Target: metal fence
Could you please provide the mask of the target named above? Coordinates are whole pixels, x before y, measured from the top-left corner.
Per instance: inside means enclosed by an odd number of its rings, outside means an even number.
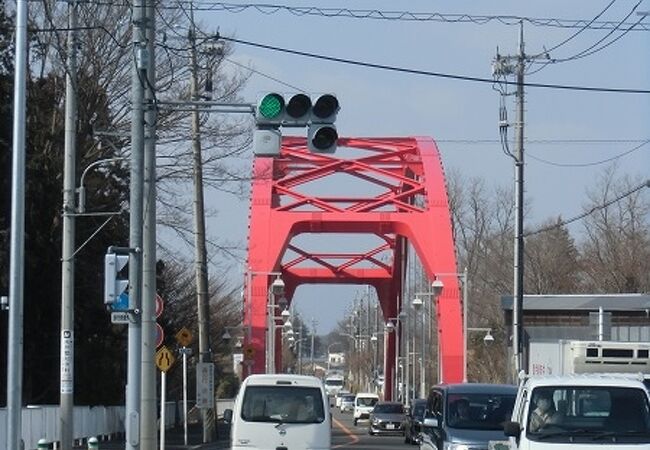
[[[119,406],[75,406],[73,412],[73,422],[74,426],[73,439],[78,442],[83,442],[92,436],[102,440],[110,440],[116,438],[123,438],[125,431],[125,406]],[[39,405],[25,407],[22,411],[22,436],[25,450],[36,450],[39,439],[43,438],[52,443],[58,448],[57,444],[60,440],[59,417],[59,405]],[[167,429],[181,424],[184,418],[184,414],[182,402],[165,402],[165,425]],[[7,408],[0,408],[0,450],[6,450],[7,422]],[[225,409],[233,407],[234,399],[217,399],[215,406],[217,418],[221,418]],[[193,405],[187,405],[191,408],[188,412],[188,420],[192,420]]]

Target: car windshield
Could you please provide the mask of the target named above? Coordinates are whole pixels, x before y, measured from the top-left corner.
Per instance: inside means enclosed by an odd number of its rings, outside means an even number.
[[[341,379],[326,379],[325,381],[325,385],[335,387],[339,386],[343,386],[343,380]]]
[[[447,398],[447,421],[450,427],[462,429],[501,430],[505,421],[509,420],[511,415],[515,399],[515,392],[511,394],[469,393],[465,394],[450,393]]]
[[[373,410],[373,413],[396,414],[403,414],[404,412],[403,405],[395,403],[396,404],[376,404]]]
[[[412,412],[412,416],[417,419],[422,420],[423,420],[424,414],[426,407],[426,403],[424,402],[418,402],[413,405]]]
[[[650,443],[650,409],[645,391],[638,388],[596,386],[560,386],[537,388],[530,393],[531,405],[527,422],[527,433],[530,439],[563,442],[576,441],[587,442],[602,441],[640,443]]]
[[[353,395],[346,395],[342,397],[342,401],[345,402],[353,402],[355,398],[355,396]]]
[[[372,407],[378,402],[378,398],[368,397],[357,397],[356,400],[356,404],[359,406],[368,407]]]
[[[324,421],[325,417],[323,402],[320,389],[309,387],[279,386],[248,386],[245,391],[241,411],[241,416],[243,420],[251,422],[303,423],[320,423]]]

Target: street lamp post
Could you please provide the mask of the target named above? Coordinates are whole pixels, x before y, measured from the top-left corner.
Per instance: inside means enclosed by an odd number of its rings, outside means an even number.
[[[252,285],[254,276],[275,276],[278,281],[280,282],[276,283],[276,288],[279,289],[279,283],[282,282],[282,289],[284,288],[284,284],[281,278],[282,273],[277,271],[254,271],[249,267],[246,273],[246,318],[248,322],[246,326],[248,331],[247,338],[247,345],[252,345],[253,332],[252,301],[252,296],[253,292]],[[267,333],[266,337],[265,348],[267,351],[265,365],[265,372],[268,368],[268,351],[269,347],[268,318],[267,319]],[[247,364],[247,376],[252,372],[251,368],[252,362]],[[267,295],[271,295],[272,286],[271,286]]]
[[[447,276],[456,276],[461,278],[463,306],[463,382],[467,382],[467,359],[468,337],[468,293],[469,289],[468,282],[468,270],[466,267],[463,272],[441,273],[437,273],[435,279],[432,284],[433,292],[436,297],[440,295],[444,287],[444,283],[436,277]],[[439,373],[441,374],[442,361],[439,354]]]
[[[272,283],[268,291],[267,314],[267,328],[266,351],[266,373],[276,373],[275,360],[276,317],[275,313],[275,309],[282,306],[281,304],[276,305],[276,298],[280,295],[282,302],[285,286],[283,281],[280,277],[280,273],[270,273],[270,275],[276,275],[275,279]],[[284,315],[284,310],[282,312]]]
[[[397,317],[392,318],[388,318],[385,325],[385,332],[390,333],[395,332],[395,350],[396,348],[395,357],[395,361],[394,366],[396,370],[399,364],[400,342],[400,333],[401,323],[407,316],[406,312],[402,311]],[[397,369],[393,374],[393,382],[391,387],[392,391],[392,397],[394,400],[397,396]],[[388,342],[387,336],[386,335],[385,344],[385,348]],[[383,388],[386,389],[386,386]]]
[[[419,394],[420,398],[424,398],[426,389],[425,382],[425,357],[424,359],[425,351],[425,323],[424,312],[421,322],[422,325],[421,330],[421,344],[420,373],[420,385]],[[424,304],[420,298],[416,296],[412,301],[412,305],[417,314]],[[415,334],[417,334],[417,315],[416,317],[416,322],[414,328]],[[414,353],[417,353],[417,348],[414,341]],[[414,371],[415,369],[415,363],[414,365]]]

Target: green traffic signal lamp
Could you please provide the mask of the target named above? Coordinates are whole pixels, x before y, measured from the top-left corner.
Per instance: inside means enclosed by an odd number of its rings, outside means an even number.
[[[274,93],[269,93],[262,98],[258,104],[257,113],[257,122],[262,123],[275,124],[279,125],[282,120],[285,107],[285,103],[284,99],[280,94]]]

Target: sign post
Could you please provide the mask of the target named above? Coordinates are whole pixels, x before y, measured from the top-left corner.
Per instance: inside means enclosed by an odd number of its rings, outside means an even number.
[[[165,428],[166,416],[165,412],[166,394],[166,373],[176,360],[173,354],[166,346],[162,346],[156,353],[155,360],[157,366],[161,372],[161,399],[160,422],[160,450],[164,450],[165,442]]]

